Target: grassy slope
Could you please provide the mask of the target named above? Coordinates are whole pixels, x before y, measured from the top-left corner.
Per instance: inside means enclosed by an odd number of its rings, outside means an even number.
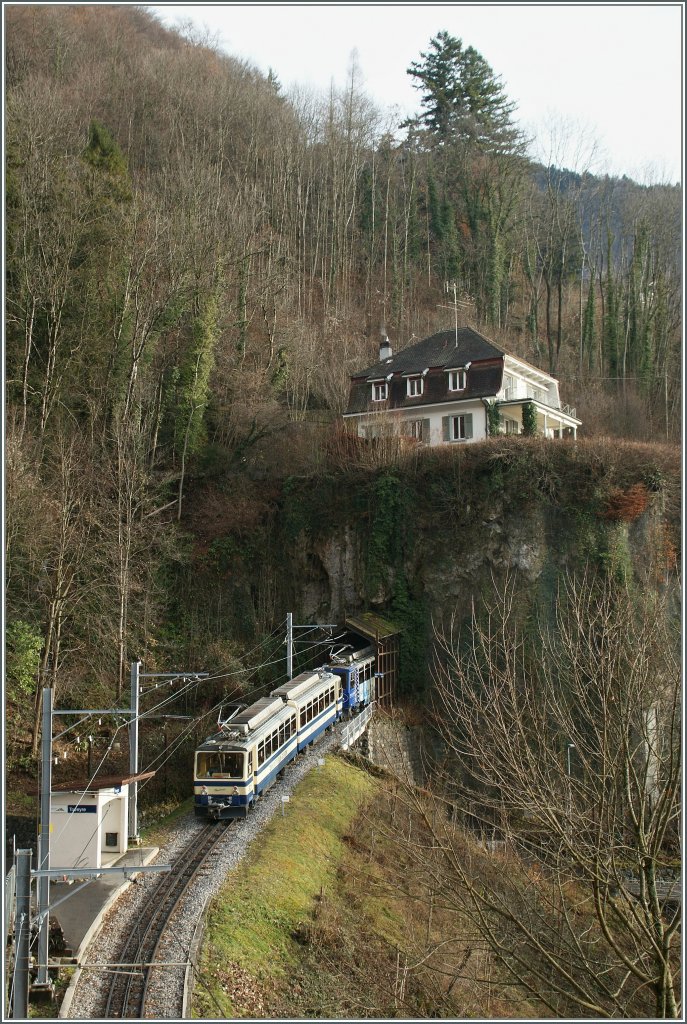
[[[275,815],[211,905],[194,995],[193,1016],[201,1018],[318,1018],[511,1016],[512,1006],[496,1005],[489,991],[459,969],[468,938],[464,923],[442,918],[437,910],[428,918],[428,900],[422,892],[414,901],[397,888],[405,872],[404,854],[384,835],[395,803],[388,783],[337,757],[328,757],[324,767],[310,773],[297,789],[283,816]],[[404,966],[422,959],[429,946],[450,936],[453,952],[434,964],[438,970],[420,969],[404,973]]]

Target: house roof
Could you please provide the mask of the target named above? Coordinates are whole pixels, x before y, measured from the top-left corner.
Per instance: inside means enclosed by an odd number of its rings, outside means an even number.
[[[354,415],[369,411],[371,402],[370,381],[390,379],[388,400],[378,404],[378,409],[411,409],[440,403],[473,400],[497,395],[501,387],[505,352],[469,327],[457,330],[441,331],[352,376],[348,407],[344,415]],[[459,392],[449,392],[446,370],[464,367],[468,364],[466,387]],[[406,379],[408,375],[422,374],[426,371],[422,396],[411,397],[407,395]]]
[[[353,379],[364,378],[386,377],[390,373],[422,372],[425,368],[458,368],[464,366],[466,362],[494,358],[502,358],[505,352],[470,327],[438,332],[423,340],[402,350],[391,357],[353,375]]]

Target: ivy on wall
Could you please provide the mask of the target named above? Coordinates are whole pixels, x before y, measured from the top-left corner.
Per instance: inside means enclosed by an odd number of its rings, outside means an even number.
[[[533,402],[525,402],[522,407],[522,413],[523,433],[527,436],[533,436],[537,434],[537,422],[536,411]]]

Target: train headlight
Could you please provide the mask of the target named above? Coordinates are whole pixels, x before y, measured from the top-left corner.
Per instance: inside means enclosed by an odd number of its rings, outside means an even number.
[[[201,794],[203,795],[207,795],[208,793],[207,787],[203,786],[202,786],[201,790]]]
[[[234,795],[238,795],[239,791],[237,786],[233,787],[233,793]]]

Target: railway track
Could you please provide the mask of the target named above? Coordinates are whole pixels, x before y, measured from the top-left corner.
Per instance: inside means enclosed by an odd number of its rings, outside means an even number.
[[[104,1017],[108,1019],[144,1019],[151,1008],[147,1006],[150,975],[155,969],[155,960],[166,929],[188,887],[199,874],[208,858],[221,842],[233,821],[208,826],[181,851],[168,875],[164,875],[151,894],[138,920],[136,928],[129,935],[119,956],[119,967],[115,968],[106,998]]]

